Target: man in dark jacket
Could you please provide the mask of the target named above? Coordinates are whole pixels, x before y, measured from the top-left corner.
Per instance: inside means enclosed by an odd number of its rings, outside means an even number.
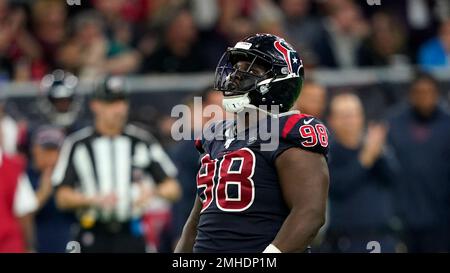
[[[334,97],[331,103],[329,124],[333,132],[334,139],[330,147],[330,160],[329,164],[331,181],[330,186],[330,204],[329,227],[327,231],[325,251],[338,252],[367,252],[371,251],[392,252],[397,251],[399,241],[396,236],[395,229],[396,220],[392,197],[392,184],[395,177],[395,162],[386,150],[385,143],[387,128],[380,124],[370,124],[365,132],[363,107],[358,97],[351,94],[342,94]],[[375,249],[370,245],[375,243]]]
[[[439,106],[439,93],[437,81],[427,74],[418,74],[410,87],[408,104],[400,109],[390,120],[390,126],[389,141],[394,149],[402,170],[396,185],[396,198],[401,217],[406,229],[408,252],[440,252],[449,250],[449,233],[448,212],[450,207],[449,202],[450,168],[450,116],[443,107]]]

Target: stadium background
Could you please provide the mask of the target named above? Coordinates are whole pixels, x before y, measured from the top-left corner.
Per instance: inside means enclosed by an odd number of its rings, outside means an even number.
[[[92,88],[94,80],[108,74],[126,75],[131,97],[130,120],[138,123],[155,134],[170,152],[177,144],[170,140],[170,110],[174,105],[185,102],[211,85],[215,65],[224,49],[250,33],[269,32],[285,37],[298,49],[306,67],[306,77],[326,87],[329,101],[333,95],[345,91],[355,92],[362,100],[368,120],[384,120],[390,112],[406,102],[408,87],[418,68],[431,72],[439,80],[441,94],[440,103],[447,107],[450,97],[450,3],[446,1],[405,0],[401,1],[380,1],[380,5],[369,5],[370,1],[332,0],[253,0],[232,1],[216,0],[166,0],[81,0],[80,5],[75,1],[56,0],[14,1],[0,0],[0,94],[5,102],[5,112],[15,120],[22,132],[32,118],[35,99],[45,95],[39,88],[39,80],[46,74],[57,68],[72,72],[80,78],[79,96],[86,99]],[[429,41],[435,39],[447,43],[446,60],[440,63],[430,63],[423,56]],[[333,19],[343,32],[336,31],[337,36],[342,35],[344,47],[352,49],[338,57],[340,45],[330,38],[335,28],[327,27]],[[170,246],[161,247],[160,251],[170,251]],[[84,119],[90,119],[88,111],[84,111]]]

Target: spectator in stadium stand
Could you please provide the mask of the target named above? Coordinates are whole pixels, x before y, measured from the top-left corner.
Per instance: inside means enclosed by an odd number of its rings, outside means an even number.
[[[396,191],[395,198],[405,230],[407,247],[409,252],[436,252],[449,251],[449,219],[448,215],[450,191],[450,116],[447,110],[439,104],[440,96],[439,86],[437,82],[431,75],[424,73],[418,73],[414,78],[409,89],[408,103],[402,106],[390,117],[389,126],[389,143],[393,148],[400,164],[401,172],[396,182]]]
[[[368,18],[381,11],[390,13],[395,17],[397,25],[390,25],[393,29],[397,28],[399,25],[404,26],[407,32],[406,39],[406,45],[408,49],[409,57],[416,64],[416,54],[420,46],[431,37],[434,35],[440,21],[449,16],[450,6],[448,0],[396,0],[394,1],[381,1],[382,3],[381,9],[368,5],[366,1],[355,1],[364,11],[365,17]]]
[[[252,13],[254,9],[252,1],[246,0],[237,2],[225,1],[218,1],[218,7],[221,12],[218,21],[217,27],[220,33],[225,36],[230,46],[234,46],[238,41],[245,37],[257,32],[256,25],[252,18]]]
[[[105,35],[109,38],[124,46],[130,46],[133,36],[134,31],[132,31],[133,25],[125,19],[124,12],[125,2],[132,2],[128,4],[132,4],[137,1],[111,0],[93,0],[94,7],[100,14],[102,18],[105,25],[104,29],[105,31]],[[138,2],[133,4],[139,4]],[[140,12],[146,12],[144,10]]]
[[[327,91],[324,86],[320,85],[320,84],[310,80],[306,80],[302,89],[300,96],[295,105],[296,109],[305,114],[311,115],[322,120],[324,117],[327,104]]]
[[[381,252],[395,252],[399,242],[395,230],[395,217],[392,193],[396,167],[393,158],[386,149],[385,142],[388,128],[381,124],[369,124],[365,132],[365,120],[362,103],[357,96],[349,93],[343,93],[332,98],[330,105],[329,125],[332,131],[334,138],[330,146],[330,156],[329,167],[330,171],[329,224],[323,251],[330,252],[369,252],[366,248],[368,242],[373,241],[379,242],[381,246]]]
[[[450,68],[450,19],[446,20],[448,21],[443,22],[439,28],[439,32],[437,36],[427,42],[421,47],[419,51],[418,62],[422,67],[426,69],[443,67]]]
[[[279,6],[274,3],[273,1],[269,0],[260,0],[258,1],[254,1],[254,10],[252,20],[256,23],[257,27],[257,31],[263,33],[270,33],[272,34],[286,37],[286,33],[285,35],[282,22],[284,16]]]
[[[58,49],[64,42],[68,35],[67,31],[68,19],[67,13],[68,11],[68,6],[65,1],[51,0],[38,0],[30,2],[31,14],[31,25],[33,33],[39,43],[38,48],[42,50],[42,56],[41,63],[35,69],[39,71],[38,79],[42,78],[45,74],[54,69],[56,69],[56,65],[55,60]]]
[[[123,44],[116,40],[107,36],[104,29],[105,26],[102,17],[94,10],[88,10],[78,13],[72,20],[74,31],[73,35],[64,43],[63,48],[59,53],[58,57],[61,62],[75,68],[79,77],[83,80],[94,80],[108,74],[120,75],[135,72],[139,65],[140,58],[138,52],[125,44]]]
[[[5,155],[0,145],[0,238],[0,253],[9,252],[34,252],[33,223],[33,214],[37,208],[38,203],[33,191],[30,183],[27,177],[24,173],[25,167],[25,159],[16,155]],[[2,134],[0,133],[0,139]]]
[[[11,45],[11,32],[10,25],[6,22],[8,22],[8,16],[9,12],[8,3],[6,0],[0,0],[0,83],[5,82],[9,80],[14,77],[14,72],[13,65],[11,57],[9,53],[9,49]]]
[[[281,36],[286,36],[283,29],[283,21],[284,15],[279,6],[270,0],[261,0],[257,1],[247,0],[243,0],[238,2],[228,1],[218,1],[219,10],[221,11],[217,27],[221,34],[223,34],[230,46],[234,46],[239,41],[243,38],[258,32],[263,33],[270,33]]]
[[[335,0],[327,2],[325,6],[328,11],[328,16],[323,18],[323,29],[321,32],[321,38],[316,41],[313,46],[318,57],[317,65],[320,66],[334,68],[351,68],[357,66],[357,51],[362,41],[369,33],[369,26],[362,16],[360,11],[356,5],[350,0]]]
[[[283,12],[284,16],[283,26],[286,33],[290,38],[293,44],[302,54],[303,60],[305,64],[315,64],[318,58],[315,54],[313,45],[320,37],[320,33],[322,29],[320,19],[314,16],[310,16],[312,1],[310,0],[280,0],[280,6]]]
[[[27,173],[36,195],[38,202],[38,210],[35,214],[36,251],[39,253],[58,253],[65,252],[66,246],[71,239],[71,235],[72,227],[75,222],[73,215],[57,210],[55,203],[51,181],[51,176],[58,157],[61,146],[64,140],[64,135],[61,129],[51,126],[40,126],[35,132],[32,139],[31,158],[27,168]]]
[[[392,14],[384,12],[377,12],[371,18],[371,35],[368,36],[358,50],[358,66],[385,66],[407,64],[409,63],[408,50],[406,46],[406,33],[404,29],[397,18],[395,18]]]
[[[76,237],[81,246],[81,252],[146,252],[146,247],[141,222],[143,213],[154,195],[159,196],[174,202],[181,196],[179,184],[174,178],[177,170],[155,138],[145,131],[127,123],[127,115],[129,107],[127,90],[125,79],[117,76],[107,78],[95,87],[90,104],[94,117],[94,127],[87,127],[67,137],[62,148],[58,161],[52,176],[52,184],[56,187],[55,196],[57,206],[61,209],[77,212],[80,227]]]
[[[0,16],[0,82],[2,77],[9,79],[19,81],[27,81],[41,77],[44,72],[41,68],[41,60],[42,54],[41,49],[36,40],[27,29],[28,20],[24,5],[23,4],[11,3],[7,4],[7,1],[0,1]]]
[[[176,73],[197,72],[207,70],[206,62],[202,55],[202,49],[198,41],[198,31],[193,19],[191,12],[187,9],[179,9],[172,12],[174,13],[167,17],[164,28],[161,44],[151,55],[143,59],[140,69],[141,73],[155,72],[164,73]]]
[[[178,170],[178,179],[182,188],[183,194],[182,198],[173,205],[173,226],[175,239],[176,241],[180,237],[184,225],[191,211],[195,198],[197,189],[196,182],[197,171],[200,167],[199,154],[195,147],[194,139],[190,140],[181,140],[171,149],[170,154]],[[209,105],[216,105],[221,106],[223,97],[222,93],[214,90],[210,86],[202,92],[201,96],[203,100],[203,109]],[[196,129],[195,122],[198,126],[198,129],[202,129],[207,123],[211,121],[211,118],[207,117],[203,117],[198,120],[194,120],[193,96],[185,103],[190,106],[191,112],[192,130]],[[213,117],[216,119],[220,117]]]

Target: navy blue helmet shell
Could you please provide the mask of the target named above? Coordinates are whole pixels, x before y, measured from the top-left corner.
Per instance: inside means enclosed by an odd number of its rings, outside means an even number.
[[[215,80],[215,88],[223,92],[225,96],[235,96],[239,94],[248,94],[251,104],[257,107],[263,105],[267,106],[278,105],[280,112],[285,112],[289,110],[299,96],[304,77],[304,72],[302,60],[294,48],[282,38],[271,34],[255,34],[237,42],[235,46],[227,49],[220,60],[216,69]],[[251,73],[252,67],[257,65],[264,68],[265,72],[263,75],[256,75]],[[239,70],[235,65],[241,61],[246,61],[249,65],[246,70]]]

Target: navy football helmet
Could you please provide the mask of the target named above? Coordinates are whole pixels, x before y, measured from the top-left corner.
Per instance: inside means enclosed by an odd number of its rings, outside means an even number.
[[[74,123],[80,113],[82,105],[82,100],[81,96],[77,95],[78,78],[74,75],[61,69],[57,69],[43,77],[40,83],[40,87],[43,94],[38,102],[38,109],[46,118],[50,123],[57,126],[66,127]]]
[[[257,34],[245,38],[237,43],[234,47],[227,49],[218,63],[215,74],[215,89],[224,92],[223,105],[226,111],[233,112],[239,112],[246,108],[258,108],[264,105],[270,113],[273,105],[278,105],[280,113],[287,112],[294,104],[300,93],[304,77],[304,71],[302,61],[297,53],[290,44],[280,37],[270,34]]]

